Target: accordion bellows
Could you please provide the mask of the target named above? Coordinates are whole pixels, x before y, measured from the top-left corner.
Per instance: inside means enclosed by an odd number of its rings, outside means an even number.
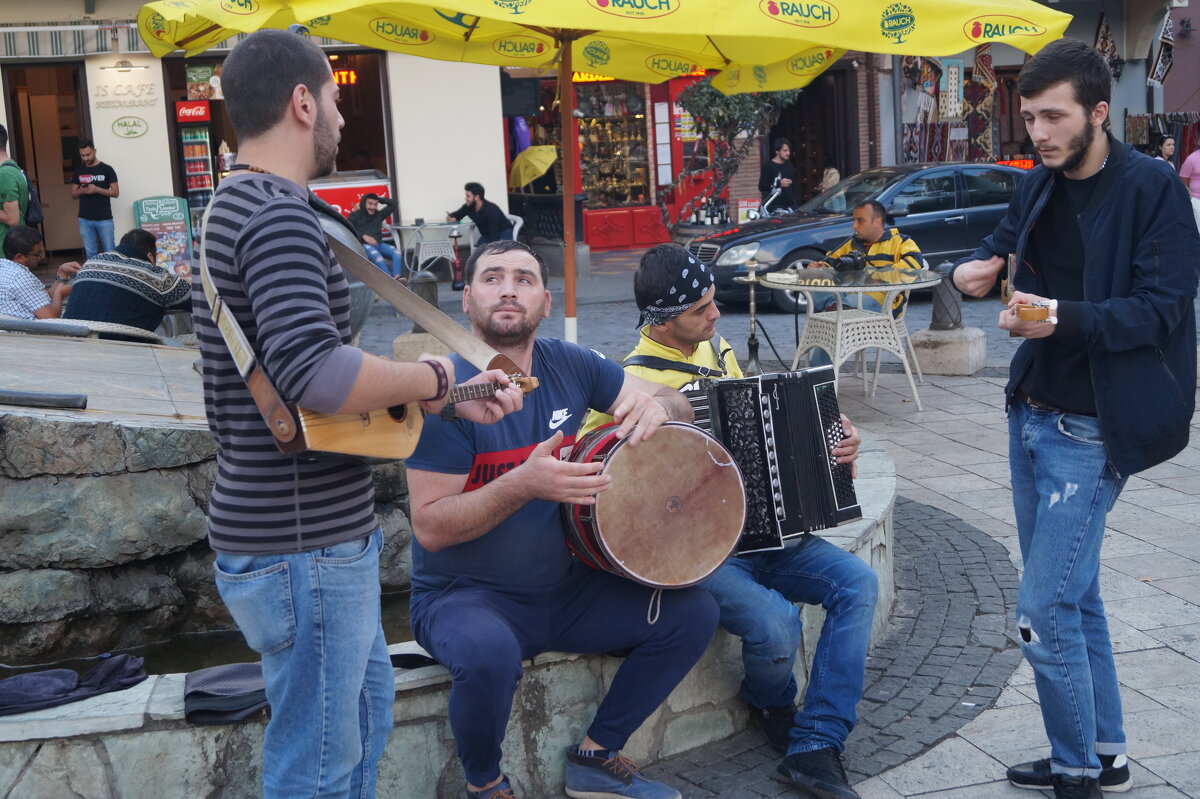
[[[741,553],[780,549],[786,540],[861,518],[849,465],[837,464],[829,451],[844,436],[831,367],[825,366],[795,372],[720,380],[699,391],[689,392],[696,415],[696,425],[708,431],[730,451],[744,475],[747,507],[746,521],[736,552]]]

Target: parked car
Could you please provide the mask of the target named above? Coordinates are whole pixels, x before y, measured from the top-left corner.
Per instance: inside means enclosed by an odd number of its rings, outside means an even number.
[[[999,224],[1023,170],[998,164],[936,163],[874,168],[851,176],[802,205],[797,212],[770,216],[694,238],[688,245],[689,252],[713,269],[716,280],[716,299],[722,302],[749,302],[747,285],[733,281],[735,277],[747,275],[746,262],[753,258],[769,272],[785,269],[803,259],[819,259],[853,235],[852,212],[857,203],[876,199],[889,211],[888,227],[895,227],[915,240],[930,267],[970,254]],[[803,293],[796,291],[775,291],[759,288],[755,300],[761,303],[769,299],[781,310],[791,312],[804,304]]]

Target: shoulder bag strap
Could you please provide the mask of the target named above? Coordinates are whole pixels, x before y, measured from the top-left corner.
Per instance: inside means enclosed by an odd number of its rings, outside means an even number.
[[[295,416],[258,362],[254,351],[243,330],[218,293],[207,268],[206,249],[207,226],[212,207],[210,202],[201,222],[200,263],[200,282],[209,305],[211,316],[222,336],[240,375],[244,379],[253,399],[269,429],[279,442],[288,443],[295,439],[298,430]]]

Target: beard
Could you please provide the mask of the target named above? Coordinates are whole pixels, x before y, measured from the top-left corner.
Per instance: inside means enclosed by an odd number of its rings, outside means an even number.
[[[513,303],[497,303],[487,310],[480,309],[472,305],[469,313],[473,326],[482,340],[490,346],[497,349],[525,344],[534,336],[542,314],[541,308],[529,310]],[[508,311],[518,311],[522,312],[518,319],[500,319],[495,314],[501,309]]]
[[[318,106],[318,113],[315,126],[313,150],[317,173],[314,177],[320,177],[328,175],[335,171],[340,133],[335,126],[330,124],[330,119],[323,106]]]
[[[1059,166],[1047,168],[1055,172],[1071,172],[1078,168],[1083,162],[1095,139],[1095,128],[1085,119],[1084,130],[1067,144],[1067,156]]]

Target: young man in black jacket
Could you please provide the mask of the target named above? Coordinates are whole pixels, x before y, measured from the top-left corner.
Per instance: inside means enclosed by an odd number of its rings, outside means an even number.
[[[1130,786],[1117,675],[1099,587],[1099,561],[1106,517],[1129,475],[1171,458],[1187,445],[1196,381],[1196,333],[1193,306],[1200,263],[1200,242],[1184,188],[1168,164],[1148,157],[1107,135],[1111,76],[1100,53],[1077,40],[1061,39],[1046,46],[1025,65],[1018,80],[1022,115],[1043,163],[1023,179],[999,227],[951,276],[956,288],[979,297],[987,293],[1009,254],[1016,255],[1012,296],[999,318],[999,327],[1026,338],[1013,359],[1006,391],[1010,430],[1010,466],[1023,573],[1017,601],[1017,621],[1023,653],[1033,668],[1052,757],[1009,768],[1008,779],[1019,788],[1053,789],[1056,799],[1095,799],[1102,789],[1121,792]]]

